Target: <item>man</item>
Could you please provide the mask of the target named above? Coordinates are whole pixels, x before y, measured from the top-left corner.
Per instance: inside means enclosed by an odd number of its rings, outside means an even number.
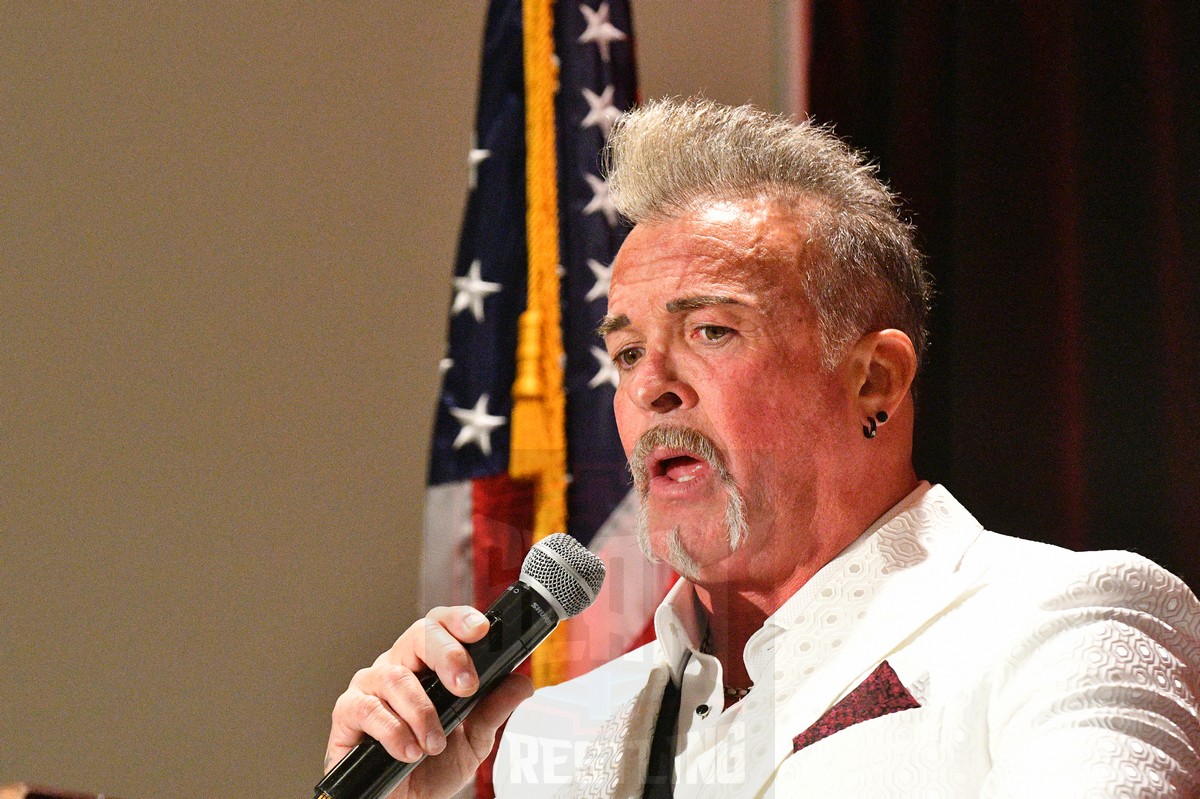
[[[824,131],[744,108],[692,101],[654,103],[623,118],[610,140],[610,184],[619,209],[636,224],[614,264],[609,310],[600,330],[621,377],[615,400],[617,422],[642,501],[639,536],[648,555],[667,560],[683,577],[656,613],[657,642],[573,681],[542,691],[515,712],[502,741],[494,778],[501,797],[673,795],[677,796],[1193,796],[1200,786],[1200,605],[1183,584],[1153,564],[1128,552],[1079,554],[986,532],[945,490],[919,481],[911,465],[913,382],[924,347],[929,290],[920,257],[889,193],[855,154]],[[476,680],[458,642],[481,638],[486,623],[469,608],[441,609],[416,624],[338,699],[328,753],[331,765],[366,731],[402,760],[433,753],[396,796],[444,796],[453,793],[490,748],[496,727],[530,693],[527,679],[513,676],[446,743],[412,672],[430,667],[465,696]]]

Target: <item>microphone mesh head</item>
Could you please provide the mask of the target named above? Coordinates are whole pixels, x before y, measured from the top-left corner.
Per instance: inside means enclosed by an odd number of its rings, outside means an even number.
[[[549,594],[548,598],[557,604],[567,617],[576,616],[592,604],[603,582],[605,575],[605,567],[602,561],[572,537],[564,533],[554,533],[538,542],[528,553],[521,568],[520,579],[528,584],[543,587]]]

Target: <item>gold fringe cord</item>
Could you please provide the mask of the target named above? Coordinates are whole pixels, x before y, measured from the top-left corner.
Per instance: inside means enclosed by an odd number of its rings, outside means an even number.
[[[528,285],[527,308],[519,320],[516,379],[513,388],[514,405],[511,422],[510,475],[515,478],[535,481],[534,542],[566,528],[566,464],[565,407],[562,366],[563,351],[559,297],[559,238],[554,98],[557,87],[557,70],[553,60],[553,16],[551,0],[526,0],[522,3],[526,130],[526,174]],[[537,686],[556,684],[566,675],[566,655],[562,631],[554,634],[533,653],[533,678]]]

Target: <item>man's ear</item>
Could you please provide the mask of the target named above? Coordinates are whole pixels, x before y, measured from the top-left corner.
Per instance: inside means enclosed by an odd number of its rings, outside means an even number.
[[[886,329],[866,334],[856,342],[845,362],[848,367],[846,374],[848,391],[860,418],[865,420],[883,413],[884,420],[893,417],[908,394],[917,370],[917,359],[914,346],[908,335],[898,329]]]

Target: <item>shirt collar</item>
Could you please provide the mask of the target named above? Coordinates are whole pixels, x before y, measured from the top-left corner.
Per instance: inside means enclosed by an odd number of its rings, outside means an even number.
[[[796,619],[840,574],[838,562],[854,556],[866,546],[875,533],[898,517],[908,512],[918,505],[934,487],[928,481],[921,481],[915,489],[877,519],[853,542],[822,568],[764,621],[764,628],[776,627],[783,632],[792,627]]]
[[[701,617],[693,585],[685,579],[679,579],[655,611],[654,622],[656,637],[667,665],[671,670],[673,679],[679,680],[689,657],[694,653],[700,652],[706,623]],[[838,574],[834,564],[853,555],[881,528],[919,504],[931,490],[945,490],[932,486],[928,481],[921,481],[913,491],[881,516],[851,544],[820,570],[787,600],[776,612],[766,619],[763,626],[747,643],[747,649],[769,628],[775,628],[775,633],[790,629],[798,616]]]
[[[701,651],[705,624],[698,609],[694,586],[685,579],[678,579],[654,613],[654,622],[656,637],[673,679],[679,680],[690,656]]]

